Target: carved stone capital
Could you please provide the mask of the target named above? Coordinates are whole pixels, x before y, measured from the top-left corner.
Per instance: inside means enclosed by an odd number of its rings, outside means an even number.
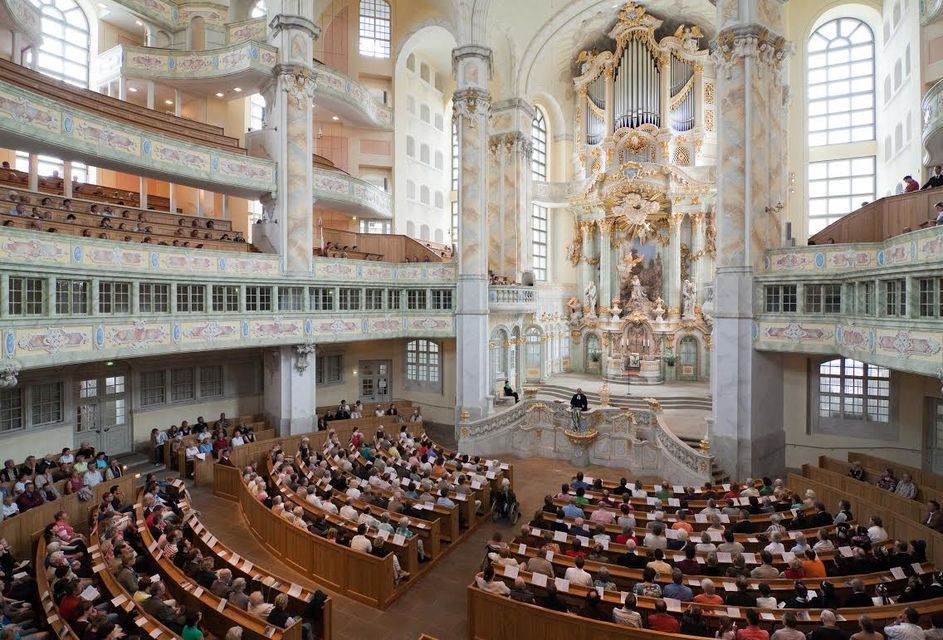
[[[711,56],[718,69],[727,72],[728,78],[732,68],[748,57],[753,58],[762,64],[777,72],[781,69],[783,61],[793,50],[792,44],[788,42],[781,36],[758,24],[752,24],[726,29],[719,34],[713,44]]]
[[[490,115],[491,100],[489,92],[482,90],[473,88],[456,91],[453,97],[453,115],[468,121],[470,126],[477,127],[486,122]]]
[[[280,65],[276,70],[281,80],[282,91],[286,93],[289,105],[293,108],[300,108],[308,100],[313,100],[317,84],[310,68],[298,65]]]

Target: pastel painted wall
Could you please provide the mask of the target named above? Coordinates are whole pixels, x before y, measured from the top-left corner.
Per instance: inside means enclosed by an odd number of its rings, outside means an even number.
[[[455,340],[438,341],[442,350],[441,391],[435,392],[415,390],[408,385],[405,374],[405,360],[406,340],[392,340],[377,342],[360,342],[332,345],[320,345],[322,355],[342,354],[343,381],[339,383],[317,385],[316,404],[320,406],[338,403],[342,400],[355,401],[360,395],[359,371],[355,374],[361,361],[376,360],[389,360],[392,364],[391,396],[395,399],[408,399],[421,405],[425,419],[437,422],[452,422],[455,403],[454,395],[456,370]]]
[[[804,464],[815,464],[820,454],[845,460],[849,450],[873,453],[904,464],[922,467],[925,444],[927,398],[941,398],[939,381],[928,377],[895,373],[897,394],[891,401],[897,408],[896,421],[888,426],[888,438],[866,438],[847,435],[833,435],[809,432],[808,424],[809,406],[809,359],[802,355],[783,355],[784,421],[786,433],[786,465],[790,468],[797,468]]]

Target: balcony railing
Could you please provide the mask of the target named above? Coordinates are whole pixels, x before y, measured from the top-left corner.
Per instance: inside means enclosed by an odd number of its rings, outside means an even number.
[[[491,285],[489,289],[489,307],[491,311],[531,312],[536,310],[537,300],[537,292],[536,288],[517,285]]]

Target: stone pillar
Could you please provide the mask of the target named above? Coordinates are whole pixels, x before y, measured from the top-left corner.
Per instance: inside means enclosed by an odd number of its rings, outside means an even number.
[[[30,153],[28,159],[28,188],[32,191],[38,191],[39,185],[39,176],[38,172],[39,158],[38,154],[34,153]]]
[[[584,293],[589,283],[595,281],[596,270],[593,264],[590,263],[593,257],[593,233],[594,221],[580,221],[578,225],[582,240],[582,253],[581,262],[578,266],[578,270],[580,275],[579,289],[577,296],[585,306],[587,302]],[[588,314],[591,310],[585,309],[584,315]],[[591,311],[596,314],[596,309]]]
[[[696,211],[688,214],[692,224],[692,240],[691,253],[699,257],[692,264],[690,279],[696,284],[697,298],[699,303],[703,301],[704,297],[705,287],[710,272],[705,269],[708,257],[705,250],[705,215],[703,211]]]
[[[139,179],[139,207],[146,210],[148,207],[148,198],[147,179],[142,176]]]
[[[488,223],[489,211],[488,168],[489,123],[491,100],[488,85],[492,76],[492,54],[489,48],[468,44],[453,50],[453,73],[456,83],[453,105],[458,137],[459,174],[458,195],[459,220],[458,229],[458,267],[456,322],[457,359],[455,425],[459,424],[459,416],[466,410],[473,420],[486,415],[488,404],[488,278],[490,231]]]
[[[680,318],[681,296],[681,247],[680,228],[684,217],[684,213],[672,213],[669,217],[669,243],[665,268],[665,299],[667,307],[667,318]]]
[[[619,297],[619,292],[617,289],[614,296],[612,289],[612,250],[611,241],[612,219],[601,219],[599,223],[599,304],[601,308],[610,308],[613,297]]]
[[[71,161],[67,160],[63,162],[63,198],[72,198],[73,194],[73,184],[72,180],[73,176],[73,167]]]
[[[780,355],[753,350],[753,270],[762,264],[767,249],[782,246],[782,223],[779,204],[785,201],[785,100],[788,93],[783,84],[782,62],[791,46],[783,39],[783,1],[720,0],[716,1],[719,30],[712,55],[717,71],[717,103],[725,107],[716,111],[718,126],[718,171],[716,207],[717,251],[712,374],[714,409],[711,430],[711,448],[723,468],[734,478],[765,475],[777,477],[785,470],[785,437],[783,421],[783,381]]]
[[[146,105],[148,109],[155,109],[155,82],[149,79],[146,83]]]
[[[312,68],[313,44],[321,31],[314,23],[314,3],[297,0],[275,0],[268,5],[270,19],[268,41],[282,52],[284,57],[275,70],[275,77],[262,91],[266,104],[266,120],[261,150],[279,165],[275,199],[269,203],[269,221],[253,229],[264,239],[263,245],[280,254],[282,271],[308,274],[311,270],[314,236],[313,211],[313,116],[315,85]]]
[[[489,240],[489,268],[497,274],[512,277],[519,282],[523,271],[532,269],[532,258],[528,238],[531,225],[531,204],[530,197],[532,144],[531,139],[531,130],[534,113],[529,103],[521,99],[511,99],[494,105],[492,121],[502,128],[491,132],[489,140],[490,159],[488,181],[489,187],[488,216],[490,233]]]
[[[313,431],[317,423],[316,410],[315,357],[314,344],[301,344],[275,348],[264,352],[264,371],[265,375],[263,404],[265,416],[268,424],[276,425],[280,437]]]

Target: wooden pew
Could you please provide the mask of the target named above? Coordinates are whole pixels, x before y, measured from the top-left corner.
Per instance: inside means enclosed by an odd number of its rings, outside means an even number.
[[[392,554],[382,558],[358,552],[320,537],[291,524],[268,509],[249,493],[238,469],[217,464],[214,473],[214,494],[223,495],[216,487],[234,488],[244,517],[250,530],[268,549],[287,563],[310,576],[312,580],[368,605],[383,609],[390,605],[399,595],[394,582]]]
[[[182,494],[183,512],[189,514],[186,524],[193,534],[189,537],[191,543],[200,548],[204,556],[208,554],[216,558],[217,569],[228,568],[232,573],[234,579],[241,577],[247,581],[247,592],[251,592],[253,585],[273,591],[285,594],[289,600],[288,611],[294,615],[302,615],[315,592],[271,572],[264,566],[256,565],[249,560],[242,558],[235,552],[218,540],[199,520],[198,513],[192,510],[188,491],[184,490]],[[332,640],[332,614],[333,600],[328,596],[323,605],[323,627],[317,636],[323,640]]]
[[[943,476],[925,470],[891,461],[881,457],[859,452],[847,452],[848,463],[845,467],[850,467],[850,463],[855,460],[860,461],[867,470],[873,470],[882,472],[887,468],[892,468],[898,476],[902,471],[910,474],[919,490],[918,498],[926,488],[934,489],[936,497],[930,494],[929,499],[939,499],[939,496],[943,496]],[[869,481],[876,481],[877,477],[872,478],[868,476]]]
[[[37,569],[36,574],[37,589],[46,624],[50,627],[55,635],[63,640],[82,640],[60,616],[57,605],[53,601],[51,588],[44,571]],[[44,566],[46,551],[46,541],[43,536],[39,536],[34,557],[34,567],[40,568]]]
[[[130,474],[113,481],[106,481],[92,488],[92,498],[86,502],[80,501],[77,494],[65,495],[58,500],[49,502],[10,518],[4,519],[0,524],[0,538],[6,538],[14,555],[18,557],[25,557],[31,554],[33,537],[53,521],[55,513],[61,510],[69,514],[71,521],[77,524],[86,522],[89,506],[95,506],[100,502],[101,496],[113,486],[118,486],[129,499],[134,493],[135,478]]]
[[[182,476],[186,476],[187,472],[186,448],[197,441],[197,435],[191,435],[183,437],[175,455],[170,460],[172,464],[168,466],[168,470],[175,470]],[[275,429],[265,429],[265,424],[262,422],[245,425],[253,428],[257,442],[272,440],[275,436]],[[201,463],[212,463],[213,453],[208,453],[203,461],[199,459],[192,461],[195,467]],[[205,483],[206,472],[205,470],[206,464],[201,464],[204,472],[201,476]],[[170,447],[168,445],[164,452],[169,451]],[[240,447],[235,447],[231,452]]]
[[[223,637],[230,626],[237,625],[243,628],[243,636],[256,640],[301,640],[301,620],[296,620],[289,628],[282,629],[269,625],[260,617],[231,605],[226,600],[199,586],[180,569],[174,565],[170,558],[161,556],[157,548],[157,543],[144,523],[143,508],[140,503],[135,506],[134,515],[137,519],[137,526],[143,542],[150,553],[168,593],[172,595],[177,602],[184,605],[189,609],[197,609],[203,612],[203,622],[208,630],[219,637]]]

